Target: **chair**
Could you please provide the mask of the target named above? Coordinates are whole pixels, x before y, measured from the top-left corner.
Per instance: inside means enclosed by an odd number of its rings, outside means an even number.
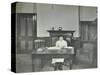
[[[64,58],[52,58],[52,63],[55,71],[56,70],[63,70],[62,66],[64,62]]]

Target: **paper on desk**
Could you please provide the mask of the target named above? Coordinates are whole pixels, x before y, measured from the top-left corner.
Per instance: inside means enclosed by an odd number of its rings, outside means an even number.
[[[74,48],[70,46],[66,46],[68,47],[64,47],[67,48]]]
[[[56,63],[57,62],[64,62],[64,58],[52,58],[52,64]]]
[[[48,47],[48,50],[55,50],[53,49],[59,50],[61,48],[57,47]]]
[[[37,51],[43,51],[43,49],[42,48],[38,48]]]

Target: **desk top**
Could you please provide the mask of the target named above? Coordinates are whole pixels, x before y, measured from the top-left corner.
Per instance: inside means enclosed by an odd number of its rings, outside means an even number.
[[[46,48],[44,48],[42,49],[38,51],[38,50],[34,53],[31,54],[74,54],[74,48],[68,48],[58,49],[60,50],[56,49],[50,50]]]

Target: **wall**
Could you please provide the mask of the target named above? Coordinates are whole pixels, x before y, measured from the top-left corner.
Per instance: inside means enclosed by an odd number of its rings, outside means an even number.
[[[93,7],[81,6],[80,9],[80,21],[94,21],[97,17],[97,7]]]
[[[76,31],[74,35],[74,36],[78,36],[79,34],[79,30],[78,32],[79,28],[78,30],[79,26],[78,11],[78,6],[74,6],[60,5],[45,4],[37,4],[37,35],[40,37],[49,36],[49,33],[46,31],[48,30],[53,26],[56,28],[60,27],[59,26],[63,27],[63,30],[75,30]]]
[[[16,13],[36,13],[36,4],[34,3],[29,3],[19,2],[17,3],[16,4]]]
[[[17,3],[16,6],[16,13],[37,13],[37,35],[40,37],[48,37],[49,35],[50,34],[46,31],[48,30],[52,27],[55,26],[53,27],[58,28],[59,26],[63,27],[64,30],[75,30],[75,34],[74,35],[75,37],[79,36],[79,8],[78,6],[66,5],[47,4],[43,4],[37,3],[38,4],[32,3],[27,3],[19,2],[21,3]],[[94,21],[95,18],[96,20],[97,14],[96,16],[97,8],[95,7],[90,7],[84,6],[80,6],[80,21]]]

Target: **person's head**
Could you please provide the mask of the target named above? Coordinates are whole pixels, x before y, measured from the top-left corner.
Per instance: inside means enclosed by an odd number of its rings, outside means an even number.
[[[59,36],[59,40],[63,40],[63,36]]]

